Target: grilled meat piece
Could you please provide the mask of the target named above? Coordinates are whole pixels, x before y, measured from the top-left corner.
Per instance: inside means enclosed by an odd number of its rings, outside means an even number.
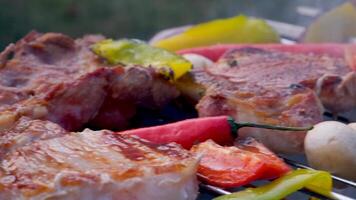
[[[310,126],[322,120],[323,106],[334,112],[339,112],[356,107],[356,91],[353,86],[355,81],[355,72],[344,58],[337,55],[322,53],[293,52],[246,47],[229,51],[212,67],[205,67],[195,72],[195,79],[200,85],[204,85],[207,89],[204,97],[199,101],[197,108],[200,116],[231,115],[238,121],[245,121],[292,126]],[[284,132],[251,128],[245,128],[240,131],[240,137],[252,136],[261,141],[272,150],[282,153],[295,153],[302,152],[305,133],[301,132]]]
[[[322,120],[322,111],[320,103],[313,91],[307,88],[299,89],[282,89],[278,90],[274,88],[261,88],[261,92],[257,93],[240,90],[231,91],[225,90],[224,85],[220,88],[209,89],[204,97],[200,101],[198,105],[196,106],[201,117],[207,116],[228,115],[232,116],[237,122],[254,122],[258,123],[299,127],[306,127],[314,124]],[[282,131],[262,129],[252,128],[243,128],[239,130],[239,138],[253,137],[257,139],[274,151],[280,153],[299,153],[303,152],[303,148],[305,132],[295,131]],[[258,87],[250,85],[249,87]]]
[[[257,44],[253,45],[217,45],[209,47],[197,48],[179,51],[180,54],[198,54],[206,56],[215,61],[216,61],[225,53],[229,51],[239,51],[234,59],[233,52],[229,52],[230,58],[229,60],[230,64],[235,66],[238,64],[237,60],[244,58],[244,65],[249,64],[253,65],[251,69],[258,69],[258,75],[249,77],[253,79],[260,79],[264,82],[266,78],[276,78],[281,79],[280,75],[284,76],[283,80],[278,80],[288,83],[288,81],[294,84],[300,83],[314,90],[322,101],[324,107],[332,112],[336,113],[353,110],[356,106],[355,93],[353,86],[355,84],[356,58],[356,45],[340,44],[297,44],[293,45],[273,44]],[[196,97],[192,100],[198,101],[202,96],[201,89],[206,89],[207,85],[199,85],[205,78],[205,70],[197,69],[193,69],[192,77],[186,76],[184,81],[179,82],[180,89],[183,88],[182,92],[192,97]],[[278,65],[278,67],[269,67],[265,69],[265,65]],[[239,73],[251,73],[247,70],[239,70]],[[242,57],[241,52],[250,49],[250,52],[245,51]],[[264,73],[269,73],[268,77],[264,77]],[[251,61],[246,63],[246,59]],[[274,70],[270,72],[267,70]]]
[[[16,134],[22,138],[26,136],[35,137],[32,141],[24,143],[20,138],[12,141],[13,148],[9,151],[3,152],[0,165],[0,199],[62,199],[121,199],[125,200],[132,199],[181,199],[192,200],[196,198],[198,191],[198,187],[195,173],[198,161],[196,157],[176,144],[154,145],[138,138],[116,134],[110,131],[92,131],[87,129],[82,132],[68,133],[63,136],[63,130],[54,123],[38,120],[30,121],[24,118],[11,128],[9,134],[15,138]],[[51,132],[57,130],[56,134]]]
[[[0,112],[10,114],[16,119],[24,115],[32,118],[49,120],[57,123],[68,130],[79,130],[86,124],[92,123],[99,128],[108,128],[121,129],[127,126],[129,120],[135,113],[137,106],[145,105],[159,108],[174,98],[178,96],[178,92],[171,84],[152,69],[135,66],[130,67],[114,66],[108,66],[90,50],[90,46],[104,38],[100,36],[86,36],[81,39],[74,40],[67,36],[57,33],[40,34],[35,32],[31,32],[17,43],[11,45],[0,54]],[[137,88],[131,87],[134,82]],[[126,106],[121,106],[127,102],[129,102]],[[165,92],[162,96],[161,90]]]
[[[215,75],[226,69],[226,74],[233,73],[229,79],[233,79],[242,81],[248,79],[248,83],[258,83],[267,87],[293,87],[304,86],[314,90],[322,102],[325,108],[333,112],[343,112],[356,107],[356,90],[353,86],[356,81],[356,72],[343,56],[339,56],[334,54],[329,54],[319,52],[319,54],[297,53],[284,52],[275,50],[267,50],[256,48],[244,48],[233,50],[225,54],[218,63],[219,67],[211,69]]]
[[[134,66],[132,67],[126,67],[124,74],[117,76],[112,76],[109,80],[108,95],[104,102],[104,103],[99,112],[90,123],[90,125],[97,128],[114,129],[118,130],[124,128],[128,125],[128,121],[136,112],[137,107],[146,108],[153,110],[159,109],[163,107],[171,100],[179,96],[178,90],[152,68],[145,68]]]

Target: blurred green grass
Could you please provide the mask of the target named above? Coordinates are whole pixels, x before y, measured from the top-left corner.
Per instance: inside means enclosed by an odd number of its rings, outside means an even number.
[[[0,0],[0,47],[1,49],[9,43],[14,42],[33,29],[42,32],[61,32],[75,37],[79,37],[84,34],[93,33],[100,33],[108,37],[118,38],[125,37],[147,39],[159,30],[170,27],[188,24],[192,24],[216,18],[228,17],[240,14],[244,14],[278,20],[281,20],[292,23],[305,23],[302,18],[298,17],[295,12],[291,12],[292,8],[301,2],[307,4],[314,5],[320,1],[316,0],[312,1],[304,0],[294,1],[296,0],[233,0],[175,0],[173,1],[163,0],[66,0]]]

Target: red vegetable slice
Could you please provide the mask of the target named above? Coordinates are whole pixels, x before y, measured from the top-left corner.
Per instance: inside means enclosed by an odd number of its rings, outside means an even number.
[[[201,55],[206,57],[213,61],[217,61],[223,54],[229,50],[233,49],[237,49],[247,47],[252,47],[265,49],[272,50],[295,53],[306,53],[323,54],[327,54],[331,56],[342,57],[344,56],[346,50],[350,48],[355,49],[356,45],[338,44],[329,43],[331,44],[324,43],[326,44],[297,44],[293,45],[277,44],[252,44],[248,45],[240,44],[227,44],[213,45],[211,46],[194,48],[177,51],[178,54],[184,54],[191,53]]]
[[[147,140],[154,143],[159,144],[164,144],[172,142],[175,142],[181,145],[184,149],[189,149],[195,144],[211,139],[219,144],[224,145],[232,145],[234,140],[232,132],[232,128],[228,120],[228,116],[217,116],[213,117],[209,117],[189,119],[173,123],[163,125],[129,130],[117,133],[121,134],[125,134],[134,135]]]
[[[264,169],[264,162],[258,156],[254,155],[254,153],[242,150],[235,147],[223,147],[210,140],[192,147],[192,151],[202,155],[202,157],[198,167],[198,172],[202,180],[216,186],[223,187],[236,187],[240,186],[245,185],[253,181],[262,176]]]
[[[221,187],[237,187],[245,185],[256,180],[277,178],[291,170],[289,166],[269,150],[265,146],[251,138],[249,138],[236,146],[230,147],[223,147],[215,143],[211,140],[199,144],[190,149],[194,152],[202,155],[202,158],[199,164],[198,171],[202,180],[210,184]]]
[[[257,142],[255,139],[251,138],[246,138],[248,139],[238,141],[235,145],[239,148],[246,151],[252,152],[264,161],[265,165],[264,172],[262,176],[258,178],[260,179],[273,179],[281,176],[285,174],[291,170],[291,168],[280,158],[267,148],[261,143]]]

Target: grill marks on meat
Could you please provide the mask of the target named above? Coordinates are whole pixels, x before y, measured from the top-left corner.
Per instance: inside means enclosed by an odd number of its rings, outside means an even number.
[[[52,138],[62,136],[67,133],[63,128],[56,124],[47,121],[37,120],[31,120],[26,117],[22,117],[17,121],[9,127],[5,129],[0,131],[0,159],[4,155],[8,153],[16,150],[16,148],[23,146],[38,140],[43,140]]]
[[[14,55],[12,59],[7,61],[0,70],[0,99],[1,105],[0,110],[3,112],[11,112],[19,116],[25,115],[33,118],[48,119],[53,121],[70,130],[75,130],[81,128],[83,124],[89,121],[98,110],[105,98],[105,88],[107,84],[107,77],[111,69],[99,69],[100,63],[96,61],[95,55],[91,53],[89,48],[62,34],[54,33],[42,34],[31,32],[21,40],[15,44],[11,50]],[[103,38],[97,37],[96,41]]]
[[[193,73],[195,81],[207,88],[205,96],[199,101],[197,108],[200,116],[225,115],[231,115],[238,121],[246,121],[293,126],[307,126],[312,125],[322,120],[323,107],[334,112],[346,111],[356,107],[356,73],[350,64],[350,53],[343,52],[344,45],[334,49],[327,49],[315,46],[306,47],[300,46],[282,46],[260,47],[262,48],[244,47],[234,49],[224,54],[214,67],[195,69]],[[251,128],[243,128],[239,133],[241,137],[251,136],[257,138],[274,151],[285,153],[294,153],[303,151],[304,132],[284,132]]]
[[[278,88],[291,86],[298,84],[305,86],[314,90],[321,100],[326,109],[336,112],[341,112],[356,107],[356,90],[352,89],[352,85],[355,81],[356,73],[347,62],[344,57],[324,54],[300,53],[292,53],[269,50],[271,51],[254,48],[243,48],[228,52],[220,61],[219,67],[211,69],[215,75],[219,74],[227,76],[230,74],[232,75],[228,79],[233,82],[240,82],[249,78],[247,82],[259,85],[263,87],[274,87]],[[227,73],[221,73],[224,69]],[[231,63],[237,63],[232,66]],[[255,72],[252,76],[251,72]],[[252,86],[249,90],[253,89]]]
[[[68,130],[78,130],[87,124],[101,128],[121,129],[128,125],[128,120],[135,114],[137,106],[160,108],[179,94],[173,86],[151,68],[145,68],[138,66],[108,66],[89,49],[92,44],[104,38],[100,36],[86,36],[82,39],[74,40],[67,36],[55,33],[40,34],[32,32],[15,44],[11,45],[0,54],[0,199],[166,199],[195,199],[198,191],[197,181],[195,176],[198,159],[187,151],[175,144],[153,145],[146,141],[134,137],[118,135],[110,131],[98,131],[68,132]]]
[[[216,92],[210,89],[200,101],[197,107],[200,116],[206,116],[229,115],[239,122],[251,122],[289,126],[304,127],[312,125],[322,120],[322,111],[320,103],[313,92],[307,88],[303,91],[292,94],[281,93],[266,97],[258,95],[250,94],[236,92],[233,97],[231,94]],[[241,138],[253,137],[257,139],[274,151],[281,153],[299,153],[303,151],[303,144],[305,132],[278,131],[253,128],[243,128],[238,131]]]
[[[209,116],[226,114],[233,116],[238,121],[245,121],[292,126],[310,126],[322,120],[323,107],[321,103],[328,109],[335,112],[356,107],[356,91],[352,86],[355,80],[355,74],[342,57],[324,54],[302,53],[292,53],[255,48],[240,48],[226,53],[213,67],[201,69],[194,78],[199,83],[208,88],[205,95],[198,104],[197,108],[200,116]],[[251,136],[257,138],[274,151],[285,153],[293,153],[302,152],[305,133],[301,132],[284,132],[251,128],[242,128],[240,133],[241,138]]]
[[[108,128],[121,129],[127,127],[128,119],[133,116],[138,105],[153,106],[158,108],[179,95],[172,85],[157,74],[154,70],[135,66],[122,68],[121,66],[109,67],[101,59],[91,52],[90,46],[104,38],[100,36],[88,36],[75,40],[62,34],[56,33],[39,34],[35,32],[31,32],[17,43],[8,47],[0,55],[0,113],[12,113],[14,118],[18,118],[24,115],[32,118],[49,120],[57,123],[68,130],[78,130],[91,123],[98,128]],[[127,108],[120,104],[129,103]],[[12,58],[8,60],[9,54],[13,54]],[[108,119],[111,115],[113,118]]]
[[[153,145],[141,139],[117,134],[109,131],[92,131],[87,129],[82,132],[68,133],[63,136],[63,131],[54,123],[38,120],[30,121],[24,119],[11,129],[12,135],[16,133],[21,136],[30,135],[42,135],[43,138],[38,137],[31,142],[25,144],[19,140],[14,140],[14,149],[3,154],[0,167],[0,199],[104,199],[195,199],[198,191],[196,177],[197,158],[192,155],[187,151],[174,144],[160,145]],[[53,128],[58,130],[57,134],[50,133]]]

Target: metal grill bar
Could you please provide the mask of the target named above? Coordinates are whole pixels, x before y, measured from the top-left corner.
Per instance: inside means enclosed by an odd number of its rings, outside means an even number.
[[[295,42],[296,41],[299,39],[304,32],[305,30],[305,28],[301,26],[290,24],[282,22],[270,20],[266,20],[268,24],[272,26],[273,28],[277,30],[277,31],[283,38],[288,39]]]
[[[220,195],[226,195],[231,194],[231,192],[218,187],[212,186],[213,185],[202,184],[201,182],[200,187],[208,190]]]
[[[291,160],[287,158],[284,158],[285,162],[294,167],[298,168],[313,169],[313,168],[307,166],[296,162],[296,161]],[[347,180],[336,176],[332,175],[333,180],[336,180],[343,183],[353,187],[356,188],[356,183],[352,181]]]

